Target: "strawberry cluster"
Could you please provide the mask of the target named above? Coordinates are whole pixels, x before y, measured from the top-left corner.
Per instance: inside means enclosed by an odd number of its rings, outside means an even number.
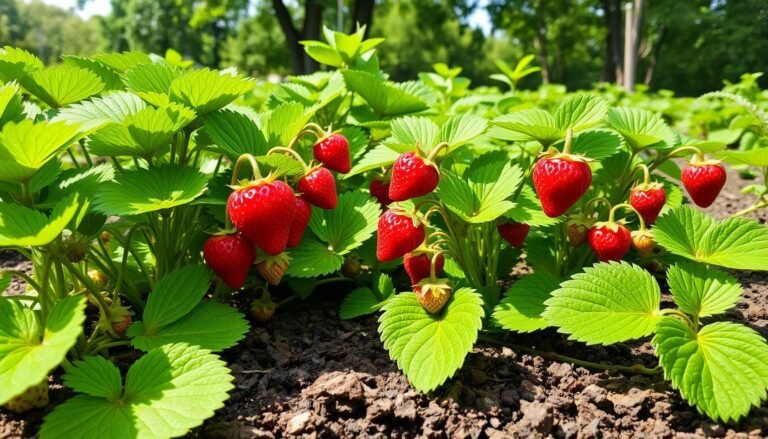
[[[340,133],[328,133],[319,137],[313,148],[314,159],[321,164],[308,167],[295,152],[287,148],[274,148],[272,152],[285,152],[293,155],[304,165],[305,171],[295,183],[297,192],[287,183],[272,176],[261,177],[253,157],[243,156],[238,162],[244,159],[251,161],[255,176],[254,180],[236,185],[236,171],[233,177],[233,191],[227,201],[227,215],[237,232],[225,232],[210,237],[203,246],[203,253],[206,264],[219,276],[226,285],[235,290],[241,288],[247,279],[250,268],[255,262],[257,270],[268,284],[278,285],[288,267],[290,259],[285,249],[298,246],[311,218],[312,206],[323,209],[334,209],[337,204],[336,182],[331,170],[346,173],[351,169],[349,141]]]

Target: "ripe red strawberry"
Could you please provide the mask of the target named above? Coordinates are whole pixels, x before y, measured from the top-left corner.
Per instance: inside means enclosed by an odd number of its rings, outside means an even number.
[[[590,247],[596,254],[599,260],[604,262],[609,261],[618,261],[627,253],[631,245],[631,238],[629,229],[619,223],[613,222],[602,222],[596,224],[590,229],[588,237]]]
[[[311,206],[307,201],[300,197],[294,197],[295,211],[294,218],[291,225],[287,247],[292,248],[298,246],[310,221],[311,215]]]
[[[498,233],[511,245],[516,248],[522,248],[531,227],[527,224],[512,222],[508,223],[504,223],[497,226]]]
[[[371,195],[376,198],[383,208],[386,209],[386,205],[387,206],[392,203],[393,200],[390,199],[388,194],[390,186],[390,183],[386,181],[378,179],[373,179],[370,183],[369,188]]]
[[[430,277],[431,264],[433,253],[418,250],[405,254],[403,261],[405,269],[411,281],[411,285],[415,285],[425,278]],[[442,273],[444,267],[445,259],[442,254],[438,254],[435,264],[435,275],[438,276]]]
[[[337,204],[336,182],[332,173],[327,169],[323,167],[317,167],[310,170],[298,181],[297,188],[303,198],[313,205],[325,209],[334,209]]]
[[[340,173],[348,173],[351,169],[351,158],[348,138],[339,133],[333,133],[318,140],[313,149],[314,158],[323,164],[327,168]]]
[[[708,160],[710,161],[692,162],[682,172],[682,176],[681,180],[693,202],[701,207],[708,207],[712,204],[719,194],[726,181],[726,172],[723,166],[717,161]]]
[[[437,314],[443,309],[451,297],[452,289],[450,282],[446,279],[437,279],[428,277],[414,286],[414,291],[420,304],[428,313]]]
[[[651,183],[649,184],[641,184],[632,189],[629,198],[630,203],[640,214],[647,225],[653,224],[664,206],[666,199],[666,193],[661,183]]]
[[[268,254],[276,255],[282,252],[286,248],[295,212],[294,193],[288,185],[281,181],[271,181],[267,179],[263,179],[236,190],[230,196],[228,202],[228,210],[229,216],[234,226],[255,245]]]
[[[204,245],[203,250],[204,258],[207,265],[231,288],[235,290],[241,288],[247,277],[250,266],[253,264],[255,256],[253,244],[240,234],[232,234],[228,235],[218,235],[210,237]]]
[[[433,192],[439,183],[439,174],[436,165],[427,161],[421,157],[412,152],[408,152],[400,155],[396,160],[392,169],[392,175],[388,194],[390,199],[394,201],[402,201],[422,196]]]
[[[272,285],[278,285],[281,281],[289,265],[290,257],[284,252],[276,256],[273,256],[265,254],[260,254],[257,260],[256,269],[268,283]]]
[[[47,406],[49,402],[49,393],[48,382],[47,378],[40,383],[27,388],[23,393],[14,397],[5,403],[4,407],[9,410],[18,413],[24,413],[36,408],[43,408]]]
[[[647,256],[651,254],[656,244],[651,231],[646,229],[642,231],[639,230],[631,232],[631,237],[632,243],[634,247],[638,252],[643,257]]]
[[[557,153],[545,156],[535,163],[532,175],[534,186],[541,202],[544,213],[550,217],[557,217],[563,214],[579,200],[589,189],[592,179],[591,169],[584,159],[579,156],[568,154],[561,154]]]
[[[415,249],[422,244],[425,238],[425,227],[416,217],[407,214],[403,211],[398,209],[390,209],[385,212],[379,220],[378,224],[377,247],[377,258],[382,262],[390,261],[398,258]]]

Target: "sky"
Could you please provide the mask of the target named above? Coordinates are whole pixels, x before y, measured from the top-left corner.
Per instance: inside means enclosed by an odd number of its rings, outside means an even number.
[[[85,8],[82,10],[76,7],[77,0],[43,0],[45,3],[55,5],[67,9],[74,9],[77,14],[86,19],[96,15],[107,15],[111,10],[110,0],[91,0],[87,1]],[[479,27],[486,35],[491,32],[490,18],[485,7],[487,0],[480,0],[478,7],[468,19],[470,25],[474,27]]]

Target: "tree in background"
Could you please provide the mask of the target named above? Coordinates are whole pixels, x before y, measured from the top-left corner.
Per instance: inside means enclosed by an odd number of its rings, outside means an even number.
[[[265,76],[271,73],[275,73],[284,75],[290,73],[291,69],[289,54],[284,35],[277,22],[272,14],[271,5],[263,2],[257,9],[255,14],[242,20],[239,24],[236,32],[229,35],[220,50],[221,62],[222,67],[233,66],[244,72],[257,76]]]

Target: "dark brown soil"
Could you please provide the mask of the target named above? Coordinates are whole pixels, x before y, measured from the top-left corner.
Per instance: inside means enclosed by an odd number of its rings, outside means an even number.
[[[282,309],[268,325],[255,325],[244,341],[223,355],[231,364],[236,386],[226,407],[193,434],[199,437],[224,438],[278,437],[442,437],[459,438],[535,436],[572,437],[762,437],[768,435],[768,408],[754,408],[748,417],[735,424],[717,425],[690,408],[660,377],[601,372],[516,352],[508,348],[479,343],[457,375],[429,396],[414,390],[388,357],[378,338],[376,316],[345,322],[339,320],[336,311],[345,291],[328,291],[306,303],[297,303]],[[656,366],[651,346],[646,342],[594,348],[566,341],[552,330],[532,335],[512,335],[511,343],[555,351],[590,361]],[[738,272],[746,292],[736,309],[727,314],[727,318],[744,322],[768,337],[768,277],[765,273]],[[22,417],[0,410],[0,438],[32,436],[45,413],[41,411]],[[737,191],[746,184],[732,173],[723,197],[709,212],[720,218],[748,206],[752,201]],[[52,400],[61,401],[67,391],[53,389]],[[765,224],[768,211],[751,215]],[[4,264],[18,264],[17,259]]]

